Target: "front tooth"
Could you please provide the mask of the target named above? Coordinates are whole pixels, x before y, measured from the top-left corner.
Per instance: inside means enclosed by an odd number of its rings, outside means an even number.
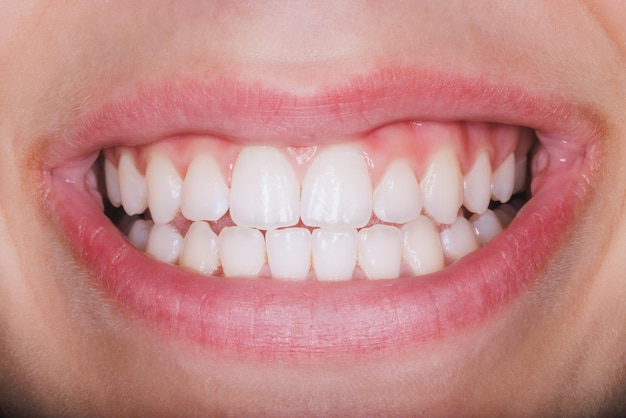
[[[464,199],[463,204],[471,213],[484,213],[488,208],[491,197],[491,180],[492,172],[488,153],[485,151],[479,154],[471,169],[466,175],[464,179]]]
[[[273,278],[301,280],[306,279],[310,269],[311,263],[311,234],[309,230],[305,228],[288,228],[284,229],[267,231],[266,236],[266,241],[268,264]]]
[[[118,166],[118,173],[120,196],[125,212],[129,215],[134,215],[143,213],[148,208],[147,193],[147,187],[145,178],[137,169],[131,152],[127,149],[121,149]]]
[[[263,234],[257,229],[238,226],[232,227],[225,227],[220,233],[218,240],[218,251],[223,270],[225,276],[257,276],[265,263],[265,245]]]
[[[479,248],[478,242],[474,234],[473,226],[468,220],[463,217],[458,217],[455,223],[454,223],[447,229],[440,232],[440,236],[443,250],[445,257],[452,262],[455,261]]]
[[[156,151],[149,155],[146,168],[146,179],[148,191],[148,204],[153,221],[157,224],[165,224],[170,222],[174,219],[178,212],[180,203],[180,194],[182,187],[182,181],[176,169],[168,157],[160,152]]]
[[[133,222],[127,235],[129,242],[136,248],[142,251],[146,249],[147,244],[149,235],[154,224],[155,223],[149,220],[138,219]]]
[[[456,220],[459,209],[463,201],[463,179],[459,163],[454,151],[447,147],[440,150],[432,156],[430,163],[421,184],[424,201],[424,207],[433,219],[439,223],[446,224],[451,224]]]
[[[491,188],[491,193],[494,200],[506,203],[511,197],[514,189],[515,181],[515,171],[516,167],[514,154],[512,152],[498,168],[493,172]]]
[[[194,158],[188,167],[181,193],[181,211],[185,218],[194,221],[199,221],[203,220],[214,221],[222,217],[228,210],[229,189],[224,180],[218,164],[212,156],[205,153],[201,153]]]
[[[474,228],[475,235],[481,245],[485,245],[498,235],[503,229],[499,219],[493,211],[489,210],[482,214],[475,214],[469,219]]]
[[[436,272],[444,268],[444,258],[438,231],[431,221],[426,216],[420,215],[414,220],[406,224],[402,228],[404,242],[403,253],[403,258],[406,263],[414,274],[419,275]]]
[[[422,198],[421,189],[411,166],[407,160],[403,159],[399,159],[394,161],[388,168],[379,184],[374,192],[373,203],[373,210],[376,215],[381,221],[393,223],[404,223],[410,221],[420,214],[423,205]]]
[[[108,199],[114,207],[118,207],[122,204],[119,186],[118,173],[117,167],[108,159],[105,158],[104,163],[105,182],[107,194]]]
[[[513,193],[518,193],[524,190],[526,186],[527,174],[527,156],[525,156],[515,163],[515,175],[514,188]]]
[[[373,279],[398,278],[400,272],[402,251],[403,247],[403,237],[402,232],[398,228],[391,226],[378,224],[368,228],[360,229],[359,234],[358,261],[360,266],[368,278]]]
[[[306,174],[302,186],[302,195],[301,214],[302,222],[308,226],[319,226],[323,227],[338,226],[353,228],[363,227],[370,221],[372,210],[372,189],[367,165],[361,153],[356,149],[347,145],[335,145],[327,148],[321,152],[311,165]]]
[[[292,226],[298,223],[300,210],[300,185],[291,165],[283,153],[276,148],[263,146],[245,147],[240,153],[232,171],[230,202],[230,216],[237,225],[265,229],[273,229],[286,226]]]
[[[357,231],[355,229],[341,228],[322,228],[313,230],[312,237],[312,253],[313,267],[318,281],[327,281],[350,280],[352,277],[356,263],[358,239]]]
[[[178,261],[183,243],[183,237],[171,226],[167,224],[155,224],[151,229],[146,247],[146,252],[159,261],[166,263],[174,264]]]
[[[218,243],[218,238],[207,222],[198,221],[191,224],[185,236],[179,263],[180,265],[205,274],[212,274],[219,268]]]

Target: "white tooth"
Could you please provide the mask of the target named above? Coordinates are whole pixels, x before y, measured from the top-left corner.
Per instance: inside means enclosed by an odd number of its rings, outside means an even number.
[[[372,189],[367,165],[360,151],[351,146],[345,145],[334,145],[323,150],[313,162],[306,173],[302,186],[301,218],[303,223],[308,226],[339,226],[353,228],[363,227],[370,221],[372,210]]]
[[[107,194],[108,199],[114,207],[118,207],[122,204],[119,186],[118,176],[118,172],[117,168],[110,160],[105,158],[104,162],[105,182]]]
[[[245,227],[235,226],[233,227],[226,227],[221,231],[218,241],[219,255],[223,270],[225,276],[257,276],[265,263],[266,256],[265,251],[265,244],[263,234],[257,229]]]
[[[423,204],[421,189],[415,176],[412,168],[408,161],[404,159],[399,159],[392,162],[385,173],[374,193],[373,202],[373,210],[377,217],[384,222],[397,223],[404,223],[410,221],[420,214]]]
[[[515,175],[515,158],[512,152],[493,173],[492,177],[491,192],[493,199],[504,203],[508,201],[511,197],[514,189]]]
[[[313,230],[312,237],[312,253],[313,267],[318,281],[328,281],[351,280],[356,263],[358,239],[357,231],[355,229],[341,228],[322,228]]]
[[[503,229],[500,221],[493,211],[489,210],[482,214],[475,214],[469,219],[473,226],[475,235],[481,245],[485,245],[499,234]]]
[[[478,249],[479,245],[474,234],[474,230],[472,225],[468,220],[463,217],[458,217],[455,223],[454,223],[447,229],[440,232],[440,235],[443,251],[446,258],[451,261],[455,261],[468,254]]]
[[[153,222],[149,220],[138,219],[134,221],[128,233],[127,237],[130,243],[136,248],[142,251],[145,251],[147,244],[150,231],[154,224]]]
[[[300,185],[291,165],[284,154],[276,148],[263,146],[244,147],[239,155],[232,171],[230,202],[230,215],[235,224],[262,229],[273,229],[286,226],[292,226],[298,223],[300,210]]]
[[[507,228],[515,217],[517,213],[517,210],[509,204],[501,205],[493,211],[499,220],[503,228]]]
[[[515,177],[514,188],[513,193],[518,193],[524,190],[526,184],[527,170],[527,156],[523,156],[520,160],[516,162],[515,169]]]
[[[486,151],[479,154],[471,169],[466,175],[464,179],[464,205],[471,213],[484,213],[488,208],[491,197],[491,180],[492,174],[489,155]]]
[[[198,221],[191,224],[185,236],[179,263],[180,265],[205,274],[210,274],[216,271],[219,267],[218,244],[218,238],[207,222]]]
[[[446,147],[441,149],[431,157],[430,163],[421,184],[424,201],[424,207],[434,220],[443,224],[451,224],[456,220],[459,209],[463,201],[463,179],[459,163],[454,151],[450,148]]]
[[[182,181],[176,169],[168,157],[161,152],[155,151],[149,155],[146,168],[146,179],[148,190],[148,200],[151,216],[155,224],[165,224],[171,222],[178,213],[180,201],[180,194],[182,186]]]
[[[121,199],[125,212],[129,215],[141,214],[148,208],[147,194],[147,187],[145,177],[139,173],[135,165],[133,157],[130,150],[122,149],[120,153],[118,168],[118,174],[120,194]]]
[[[401,264],[403,245],[403,235],[399,228],[391,226],[378,224],[368,228],[361,229],[359,233],[358,261],[366,276],[371,279],[397,278],[399,275]]]
[[[444,268],[444,259],[438,231],[431,221],[426,216],[420,215],[414,220],[404,225],[402,228],[404,242],[403,255],[404,260],[414,274],[418,275],[436,272]]]
[[[177,263],[179,258],[183,243],[183,237],[179,234],[175,228],[167,224],[155,224],[151,229],[145,251],[153,257],[161,262],[173,264]]]
[[[275,278],[301,280],[306,279],[310,269],[311,263],[311,234],[309,230],[305,228],[287,228],[285,229],[266,231],[266,242],[268,262],[272,276]]]
[[[185,218],[194,221],[206,220],[213,221],[217,220],[223,216],[228,210],[229,189],[224,180],[218,164],[212,156],[206,153],[202,153],[194,157],[194,158],[188,167],[181,193],[181,211]]]

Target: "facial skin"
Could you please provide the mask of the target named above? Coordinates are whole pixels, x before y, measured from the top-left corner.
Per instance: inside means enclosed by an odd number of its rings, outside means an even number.
[[[78,5],[55,2],[17,2],[0,6],[0,174],[0,412],[56,416],[203,415],[405,415],[560,416],[625,414],[626,410],[626,281],[624,277],[626,242],[626,119],[623,115],[626,108],[626,10],[621,2],[426,2],[271,2],[214,2],[139,3],[135,2],[86,2]],[[46,201],[45,173],[58,165],[46,151],[62,143],[87,114],[141,86],[177,78],[193,79],[231,78],[305,97],[327,86],[341,85],[382,68],[423,69],[523,86],[583,107],[596,133],[593,186],[564,238],[536,279],[538,284],[478,323],[434,339],[352,354],[329,352],[296,356],[259,356],[249,352],[224,352],[143,321],[105,292],[75,253]],[[311,131],[295,123],[290,135],[315,143],[333,135],[332,129]],[[272,128],[280,121],[270,118],[259,132],[273,142],[289,143]],[[220,133],[254,137],[226,123]],[[470,112],[460,112],[453,120],[463,120]]]

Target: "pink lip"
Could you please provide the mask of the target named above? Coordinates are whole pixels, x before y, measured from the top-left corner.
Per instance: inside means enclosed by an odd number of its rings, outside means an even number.
[[[595,153],[591,152],[574,174],[551,179],[522,211],[510,227],[492,243],[441,272],[426,276],[378,281],[355,281],[338,283],[294,282],[205,277],[154,261],[128,244],[124,237],[86,196],[60,177],[45,171],[48,207],[77,256],[98,283],[118,303],[168,335],[182,337],[213,349],[269,357],[356,355],[430,341],[480,323],[535,284],[536,280],[575,222],[577,214],[590,195],[589,181],[595,170]],[[44,152],[47,164],[66,164],[101,148],[118,144],[139,144],[174,133],[203,132],[238,138],[260,138],[271,143],[287,140],[302,144],[336,133],[357,133],[392,120],[423,119],[489,120],[530,126],[545,133],[546,140],[564,139],[593,149],[595,130],[581,109],[568,108],[557,100],[540,97],[516,87],[490,85],[483,81],[389,69],[344,86],[328,88],[316,96],[296,97],[283,92],[245,88],[240,83],[187,81],[169,83],[154,89],[141,89],[130,97],[106,105],[77,122],[72,134]]]

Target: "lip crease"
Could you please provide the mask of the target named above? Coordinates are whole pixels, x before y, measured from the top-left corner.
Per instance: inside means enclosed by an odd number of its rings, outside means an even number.
[[[485,320],[537,283],[540,273],[566,238],[591,193],[594,175],[597,169],[599,133],[592,113],[553,97],[542,97],[520,87],[474,79],[400,69],[385,69],[367,76],[360,76],[345,85],[320,89],[316,95],[299,96],[232,81],[180,80],[165,82],[154,88],[141,87],[127,97],[106,104],[80,119],[65,137],[43,151],[45,206],[77,257],[94,279],[120,306],[174,338],[184,338],[218,351],[268,357],[353,356],[436,340]],[[209,277],[157,262],[131,246],[100,209],[76,187],[53,173],[53,169],[79,160],[103,148],[120,145],[139,145],[174,134],[203,132],[246,142],[249,138],[267,143],[306,145],[333,135],[357,134],[395,120],[478,120],[522,125],[536,129],[541,140],[574,144],[587,151],[579,165],[549,179],[523,208],[510,226],[488,245],[432,275],[378,281],[320,282],[288,282],[277,280]]]

